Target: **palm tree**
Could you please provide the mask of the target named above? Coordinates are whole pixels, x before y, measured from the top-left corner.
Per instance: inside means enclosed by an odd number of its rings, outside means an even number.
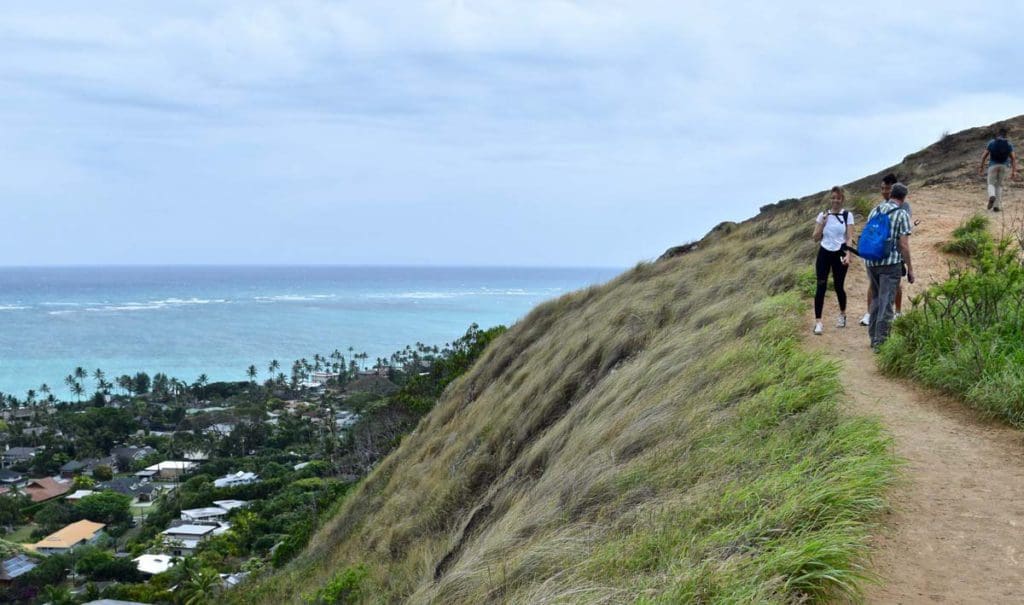
[[[76,397],[78,403],[81,403],[81,398],[84,393],[84,388],[80,382],[75,381],[71,386],[71,391]]]
[[[80,366],[75,368],[74,373],[75,378],[80,381],[85,379],[88,375],[88,372],[82,367]]]
[[[43,598],[51,605],[74,605],[76,601],[68,588],[55,586],[46,586],[43,591]]]
[[[93,373],[93,377],[98,384],[101,384],[105,382],[105,374],[102,369],[96,368]]]
[[[51,392],[51,388],[45,383],[44,383],[39,387],[39,391],[44,397],[49,395]]]
[[[250,365],[248,368],[246,373],[249,378],[251,383],[255,384],[255,382],[258,372],[255,365]]]
[[[35,406],[36,400],[36,391],[33,389],[29,389],[26,394],[26,404],[31,407]]]
[[[215,602],[214,599],[220,586],[220,576],[210,568],[203,568],[193,572],[181,586],[182,605],[207,605]]]
[[[280,368],[280,364],[278,360],[272,359],[268,366],[268,372],[272,378]]]

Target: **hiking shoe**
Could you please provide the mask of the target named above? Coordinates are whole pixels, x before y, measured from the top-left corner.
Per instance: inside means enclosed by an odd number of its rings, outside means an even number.
[[[822,335],[823,333],[823,325],[821,321],[817,321],[814,327],[813,332],[815,335]]]
[[[902,316],[902,312],[898,312],[898,311],[894,313],[894,319],[900,318]]]
[[[838,328],[845,328],[846,326],[846,318],[845,314],[840,314],[837,319],[836,326]]]
[[[859,323],[863,326],[869,326],[870,322],[870,313],[866,313],[862,318]]]
[[[988,202],[987,209],[992,210],[994,206],[996,200],[995,196],[990,196],[988,200]]]

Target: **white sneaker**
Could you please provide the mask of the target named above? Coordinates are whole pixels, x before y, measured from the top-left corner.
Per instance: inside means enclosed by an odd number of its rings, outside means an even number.
[[[869,326],[870,322],[870,313],[866,313],[862,318],[860,321],[860,325],[865,326]]]
[[[845,314],[840,314],[836,322],[836,327],[839,328],[845,328],[846,326],[846,318]]]
[[[813,332],[815,335],[822,335],[823,331],[823,325],[821,321],[817,321],[814,327]]]
[[[895,312],[894,315],[894,319],[898,318],[902,316],[902,313],[900,312]]]

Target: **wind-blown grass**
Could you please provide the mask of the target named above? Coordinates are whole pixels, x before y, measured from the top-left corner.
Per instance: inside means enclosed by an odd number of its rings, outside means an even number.
[[[574,293],[540,306],[491,345],[471,371],[450,386],[433,412],[345,501],[336,517],[313,538],[307,551],[287,567],[232,596],[245,604],[322,602],[337,593],[357,602],[466,603],[552,603],[805,602],[844,596],[855,600],[869,574],[862,568],[868,535],[896,468],[885,437],[876,421],[845,417],[836,406],[842,395],[836,364],[803,350],[796,341],[805,304],[796,291],[800,270],[813,260],[814,245],[806,235],[814,215],[809,204],[793,204],[770,210],[757,220],[716,230],[689,254],[656,263],[643,263],[608,284]]]
[[[912,377],[928,385],[954,394],[988,415],[1001,418],[1020,428],[1024,428],[1024,323],[1024,273],[1018,244],[1010,240],[994,242],[985,229],[986,222],[976,216],[954,232],[954,240],[946,249],[970,255],[968,264],[951,267],[949,279],[931,288],[917,300],[914,309],[895,324],[891,337],[883,347],[879,358],[882,369],[893,374]]]

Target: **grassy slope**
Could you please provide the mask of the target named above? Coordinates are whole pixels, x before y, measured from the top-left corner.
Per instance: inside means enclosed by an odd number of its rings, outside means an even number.
[[[792,290],[814,249],[807,236],[807,202],[770,210],[744,225],[724,224],[687,255],[637,267],[606,285],[577,292],[540,306],[493,345],[471,372],[451,386],[439,405],[345,502],[336,516],[294,563],[235,596],[241,603],[305,602],[338,573],[360,585],[352,600],[415,603],[570,602],[790,601],[856,589],[868,526],[895,471],[879,426],[871,421],[842,417],[835,408],[840,389],[835,366],[795,345],[802,303]]]

